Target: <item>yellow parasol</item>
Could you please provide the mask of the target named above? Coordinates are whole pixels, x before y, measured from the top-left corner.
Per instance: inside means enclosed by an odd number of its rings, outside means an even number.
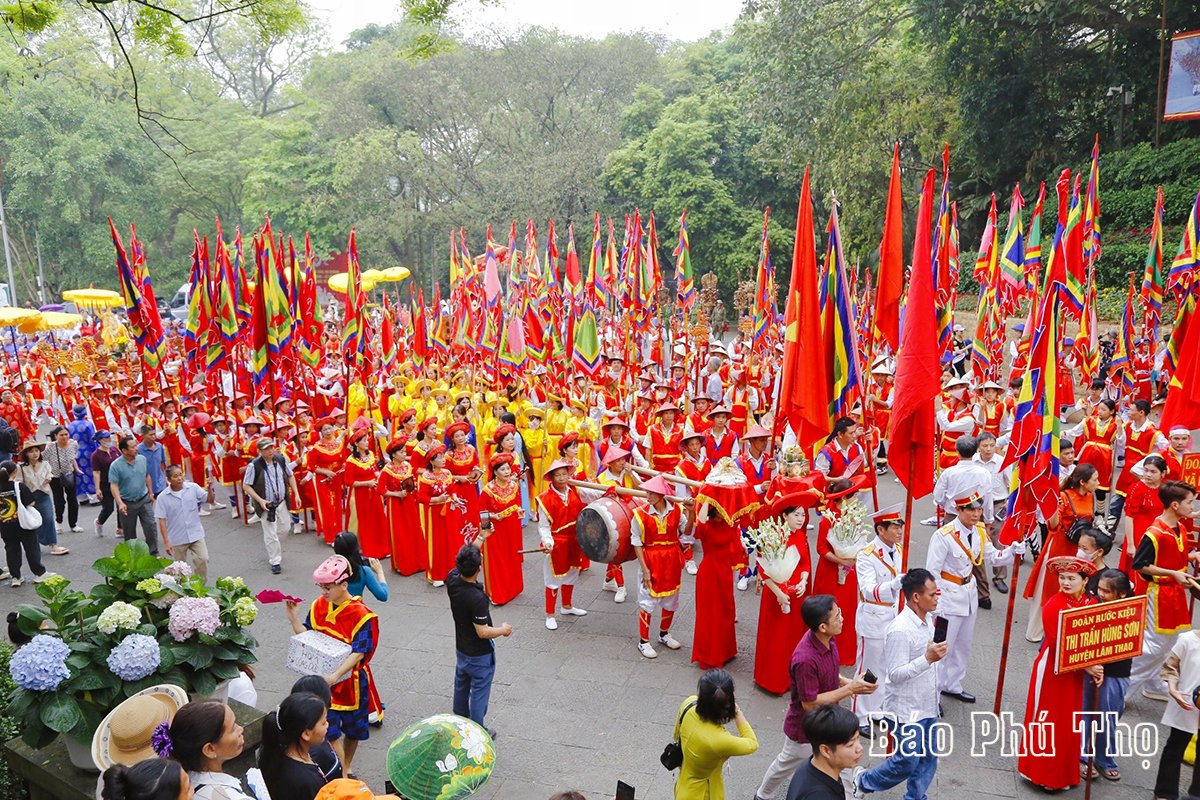
[[[14,326],[31,319],[40,317],[41,313],[36,310],[17,307],[5,307],[0,309],[0,326]]]
[[[347,291],[348,273],[342,272],[330,276],[327,283],[331,291],[340,294],[345,294]],[[361,279],[360,286],[363,291],[370,291],[376,286],[376,278],[367,274],[374,271],[370,270],[361,274]]]
[[[38,331],[43,331],[72,328],[83,323],[83,317],[78,314],[50,311],[38,312],[37,316],[28,318],[20,322],[17,327],[23,333],[32,333]]]
[[[99,308],[116,307],[123,304],[123,298],[118,292],[105,289],[89,288],[85,289],[77,289],[64,291],[62,296],[65,301],[74,302],[77,306],[89,308]]]
[[[382,272],[382,280],[386,282],[398,282],[406,279],[411,276],[411,272],[408,268],[401,266],[385,268]]]

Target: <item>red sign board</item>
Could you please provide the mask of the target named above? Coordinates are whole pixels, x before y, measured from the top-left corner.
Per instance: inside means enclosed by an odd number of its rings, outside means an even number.
[[[1186,453],[1182,455],[1181,476],[1180,480],[1194,487],[1200,487],[1200,453]]]
[[[1143,595],[1135,597],[1063,611],[1059,618],[1058,645],[1055,669],[1057,673],[1079,670],[1092,666],[1135,657],[1142,653],[1147,598]]]

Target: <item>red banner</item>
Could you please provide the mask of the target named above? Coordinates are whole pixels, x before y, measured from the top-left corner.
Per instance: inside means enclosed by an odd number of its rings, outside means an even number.
[[[1092,666],[1135,657],[1142,653],[1147,597],[1140,596],[1063,611],[1059,618],[1058,648],[1055,668],[1057,673],[1079,670]]]

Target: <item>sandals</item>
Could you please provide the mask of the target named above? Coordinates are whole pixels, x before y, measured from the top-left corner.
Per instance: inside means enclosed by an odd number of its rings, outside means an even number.
[[[1100,771],[1093,766],[1089,768],[1087,765],[1083,765],[1080,769],[1081,778],[1086,780],[1100,778]]]
[[[61,556],[69,554],[70,552],[69,548],[64,547],[57,545],[51,547],[49,551],[50,555]]]
[[[1121,775],[1119,769],[1111,769],[1103,770],[1101,774],[1107,780],[1115,782],[1121,780]]]

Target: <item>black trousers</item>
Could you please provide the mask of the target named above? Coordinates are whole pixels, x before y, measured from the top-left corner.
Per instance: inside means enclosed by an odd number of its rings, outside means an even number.
[[[115,513],[115,499],[110,491],[105,491],[101,490],[98,494],[100,501],[100,512],[97,521],[97,525],[102,525]]]
[[[20,578],[22,574],[22,550],[31,572],[36,576],[43,574],[46,570],[42,563],[40,546],[37,539],[37,531],[18,528],[14,530],[0,531],[0,536],[3,540],[8,570],[14,578]],[[19,524],[13,521],[14,526]]]
[[[54,503],[56,522],[62,523],[65,509],[67,513],[69,528],[77,527],[79,512],[79,506],[75,488],[75,476],[71,474],[64,476],[52,478],[50,485]]]
[[[1179,782],[1184,752],[1194,733],[1170,727],[1168,737],[1162,753],[1155,783],[1154,797],[1175,800],[1179,795]],[[1200,759],[1194,764],[1188,795],[1200,794]]]

